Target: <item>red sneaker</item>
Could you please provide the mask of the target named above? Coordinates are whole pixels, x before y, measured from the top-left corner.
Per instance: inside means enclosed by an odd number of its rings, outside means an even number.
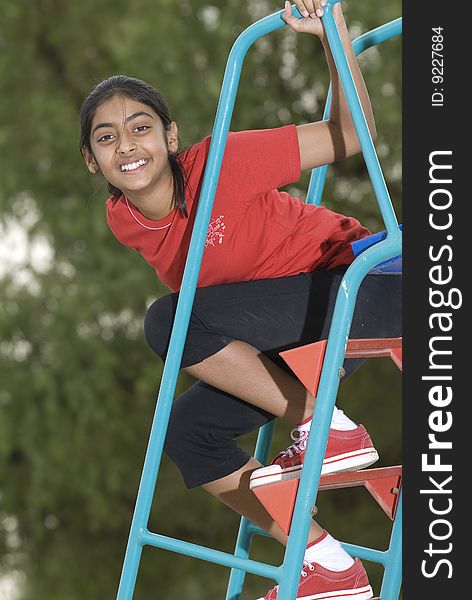
[[[349,569],[339,572],[329,570],[316,563],[304,563],[297,595],[296,600],[329,600],[333,599],[344,600],[368,600],[374,596],[364,568],[360,560],[356,558],[353,565]],[[270,590],[264,598],[260,598],[257,600],[277,600],[278,586]]]
[[[379,456],[373,445],[372,441],[364,426],[360,424],[356,429],[344,431],[329,429],[327,448],[322,466],[321,475],[331,474],[338,472],[360,470],[376,462]],[[258,469],[252,473],[250,480],[250,488],[299,477],[303,463],[308,436],[308,432],[296,429],[292,430],[292,437],[295,441],[288,449],[278,454],[269,466]]]

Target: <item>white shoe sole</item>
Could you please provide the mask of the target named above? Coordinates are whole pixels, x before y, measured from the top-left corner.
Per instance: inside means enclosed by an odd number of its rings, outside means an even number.
[[[375,463],[379,458],[377,451],[372,447],[339,455],[325,460],[322,467],[321,475],[325,475],[343,472],[361,470]],[[300,465],[283,469],[280,465],[271,465],[253,471],[250,480],[250,489],[263,485],[292,479],[300,477],[302,465]]]
[[[327,600],[339,598],[343,600],[370,600],[373,596],[373,592],[371,586],[366,586],[362,588],[346,590],[341,590],[306,596],[297,596],[296,600]],[[260,598],[257,600],[265,600],[264,598]]]

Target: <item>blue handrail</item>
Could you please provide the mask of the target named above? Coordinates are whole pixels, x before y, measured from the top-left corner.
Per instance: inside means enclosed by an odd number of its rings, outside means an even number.
[[[358,55],[367,49],[371,47],[398,35],[402,33],[402,18],[400,17],[375,29],[365,33],[356,39],[352,43],[355,54]],[[328,167],[328,164],[315,168],[312,172],[308,189],[306,203],[318,205],[321,203]],[[331,100],[331,85],[330,85],[327,96],[323,117],[324,120],[328,119],[330,114]]]

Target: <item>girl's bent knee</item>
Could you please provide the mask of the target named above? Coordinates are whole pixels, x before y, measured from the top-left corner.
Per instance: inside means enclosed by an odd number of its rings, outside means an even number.
[[[156,354],[163,359],[168,345],[174,317],[175,308],[173,298],[174,294],[169,294],[158,299],[148,308],[144,321],[144,332],[145,338],[149,345]]]

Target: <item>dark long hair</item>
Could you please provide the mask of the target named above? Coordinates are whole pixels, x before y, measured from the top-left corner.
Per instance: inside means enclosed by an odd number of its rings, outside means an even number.
[[[92,155],[92,150],[90,141],[92,122],[97,109],[105,102],[115,96],[124,96],[142,103],[150,107],[161,118],[165,131],[169,131],[172,120],[168,105],[161,93],[148,83],[135,78],[122,75],[115,75],[104,80],[95,87],[88,95],[83,102],[80,113],[80,149],[83,156],[86,150]],[[185,194],[185,187],[186,183],[183,169],[178,158],[178,152],[174,153],[169,152],[168,157],[173,179],[173,198],[174,206],[178,208],[180,215],[187,217]],[[120,189],[107,182],[108,190],[114,197],[118,198],[123,194]]]

